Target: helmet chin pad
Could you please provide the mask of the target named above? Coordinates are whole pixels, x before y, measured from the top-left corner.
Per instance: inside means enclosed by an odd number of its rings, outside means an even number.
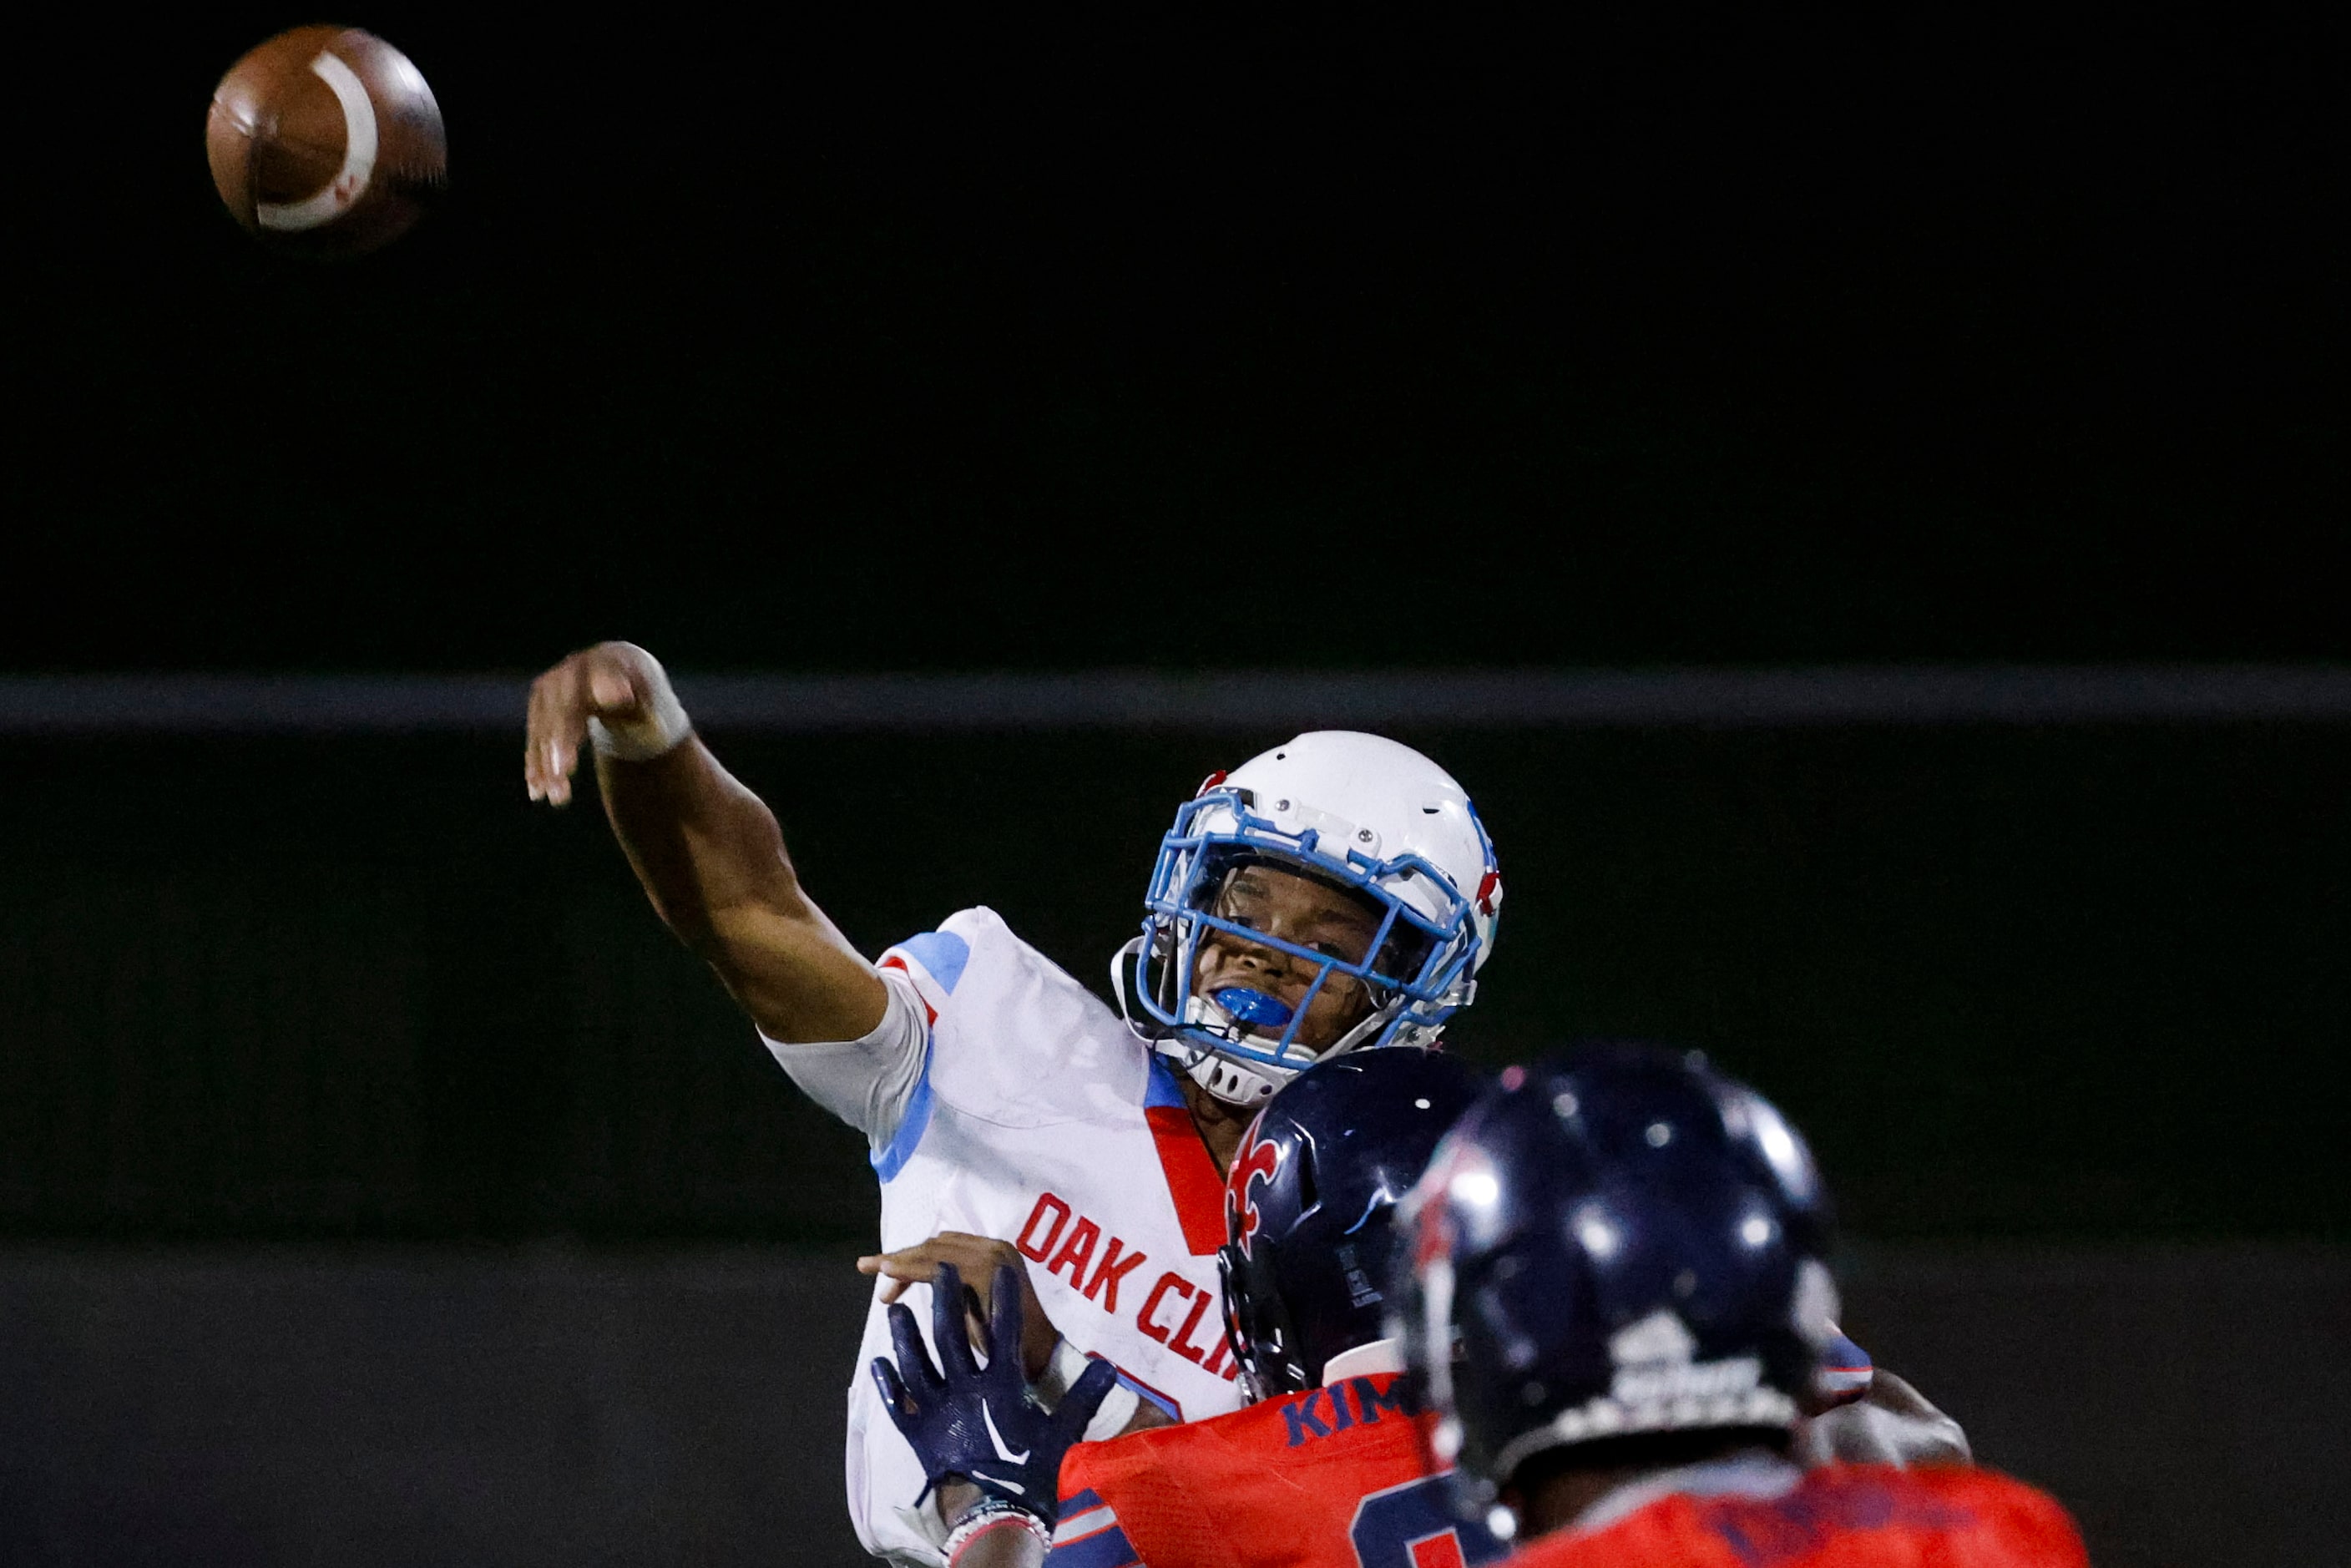
[[[1239,1108],[1253,1109],[1261,1105],[1306,1064],[1292,1070],[1270,1069],[1209,1051],[1176,1038],[1157,1042],[1161,1052],[1175,1059],[1188,1077],[1216,1100]]]
[[[1248,1109],[1259,1106],[1306,1069],[1366,1044],[1390,1023],[1394,1008],[1372,1011],[1335,1041],[1318,1051],[1293,1044],[1279,1062],[1238,1058],[1199,1040],[1170,1035],[1156,1041],[1156,1050],[1178,1062],[1188,1076],[1218,1101]],[[1292,1011],[1279,999],[1243,987],[1222,988],[1211,997],[1193,998],[1190,1022],[1207,1026],[1213,1033],[1247,1040],[1252,1032],[1242,1009],[1257,1004],[1280,1013],[1262,1019],[1265,1029],[1277,1031],[1289,1028]],[[1396,1043],[1428,1043],[1437,1031],[1403,1032]],[[1252,1043],[1269,1046],[1274,1042],[1260,1034]]]
[[[1171,1037],[1159,1041],[1158,1050],[1174,1059],[1195,1082],[1222,1103],[1248,1109],[1260,1105],[1294,1076],[1325,1054],[1293,1047],[1294,1065],[1247,1061],[1224,1053],[1200,1040]],[[1290,1022],[1294,1010],[1278,998],[1247,987],[1223,987],[1210,996],[1195,996],[1189,1010],[1193,1023],[1206,1026],[1216,1034],[1245,1040],[1255,1026],[1269,1029],[1276,1040],[1260,1039],[1256,1044],[1273,1045]]]

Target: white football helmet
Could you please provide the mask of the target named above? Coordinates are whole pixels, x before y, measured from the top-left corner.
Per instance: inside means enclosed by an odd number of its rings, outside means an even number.
[[[1447,1017],[1473,999],[1475,978],[1493,943],[1502,891],[1493,848],[1467,794],[1452,778],[1413,748],[1369,733],[1311,732],[1204,782],[1164,839],[1146,894],[1143,933],[1113,956],[1113,980],[1123,1009],[1131,991],[1142,1017],[1128,1009],[1128,1022],[1217,1098],[1239,1105],[1257,1104],[1312,1062],[1362,1046],[1433,1043]],[[1358,894],[1382,920],[1363,961],[1351,963],[1222,918],[1214,907],[1229,873],[1245,863],[1270,863]],[[1221,929],[1315,967],[1310,990],[1295,1009],[1259,992],[1236,987],[1202,996],[1193,984],[1202,933]],[[1318,1051],[1295,1038],[1310,1004],[1336,974],[1364,985],[1374,1006],[1343,1038]]]

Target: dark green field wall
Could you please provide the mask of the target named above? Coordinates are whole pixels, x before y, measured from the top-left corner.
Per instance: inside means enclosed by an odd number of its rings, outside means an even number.
[[[1814,1138],[1853,1228],[1872,1235],[2351,1232],[2351,1161],[2346,1155],[2351,734],[2325,728],[1412,734],[1477,796],[1499,846],[1508,890],[1499,947],[1454,1047],[1496,1064],[1595,1031],[1700,1046],[1776,1097]],[[0,1228],[50,1236],[837,1238],[868,1234],[876,1200],[860,1140],[799,1101],[711,977],[660,929],[590,800],[560,815],[526,805],[511,739],[10,743],[0,772]],[[867,952],[983,901],[1092,985],[1130,931],[1156,836],[1196,780],[1280,736],[713,738],[725,758],[775,805],[812,892]]]

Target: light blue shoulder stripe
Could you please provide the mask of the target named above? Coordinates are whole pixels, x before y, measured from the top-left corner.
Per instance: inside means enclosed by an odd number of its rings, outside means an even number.
[[[926,1039],[921,1073],[904,1116],[885,1148],[869,1154],[870,1162],[880,1181],[886,1184],[897,1176],[918,1147],[932,1115],[934,1098],[929,1077],[934,1042]],[[947,931],[931,931],[915,936],[898,945],[898,948],[918,964],[943,991],[952,996],[970,958],[969,944],[962,937]]]
[[[946,931],[931,931],[915,936],[898,945],[899,948],[918,962],[946,993],[953,994],[969,958],[969,946],[963,937]]]
[[[905,1113],[885,1148],[869,1154],[870,1162],[880,1181],[885,1184],[894,1179],[918,1147],[931,1116],[934,1100],[929,1078],[932,1045],[926,1040],[923,1067]]]

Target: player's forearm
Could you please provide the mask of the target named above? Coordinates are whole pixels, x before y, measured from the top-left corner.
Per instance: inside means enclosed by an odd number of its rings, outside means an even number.
[[[789,1043],[859,1041],[883,1022],[889,992],[876,973],[799,888],[773,813],[727,772],[692,733],[691,720],[658,660],[636,644],[608,641],[572,653],[537,677],[530,689],[523,769],[528,796],[559,809],[572,799],[572,776],[583,751],[592,747],[609,821],[658,913],[674,932],[704,956],[770,1040]]]
[[[639,762],[600,754],[596,763],[602,797],[614,831],[656,911],[676,935],[713,966],[740,1004],[770,1038],[784,1041],[858,1039],[879,1022],[885,997],[878,977],[800,886],[773,814],[758,797],[726,770],[698,738],[690,737],[663,756]]]
[[[639,762],[599,754],[596,766],[602,799],[613,831],[659,915],[682,939],[699,949],[713,941],[725,912],[763,907],[787,915],[807,905],[772,813],[759,799],[727,772],[697,737],[690,737],[663,756]]]

